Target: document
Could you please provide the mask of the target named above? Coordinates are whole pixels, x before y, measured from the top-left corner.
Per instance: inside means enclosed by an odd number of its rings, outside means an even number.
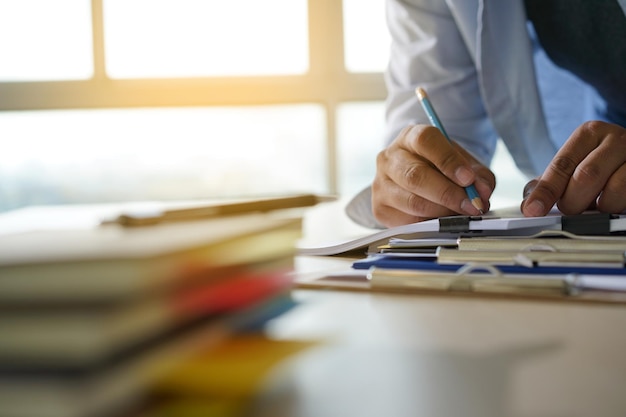
[[[336,255],[357,250],[364,250],[386,244],[393,238],[409,239],[458,238],[464,236],[531,236],[541,232],[550,231],[563,231],[577,235],[607,235],[617,232],[626,231],[626,216],[615,216],[599,213],[590,213],[574,216],[565,216],[557,212],[552,212],[544,217],[524,217],[520,214],[512,217],[500,217],[495,214],[484,216],[456,216],[446,217],[380,230],[368,235],[359,238],[307,246],[298,245],[298,253],[302,255]]]

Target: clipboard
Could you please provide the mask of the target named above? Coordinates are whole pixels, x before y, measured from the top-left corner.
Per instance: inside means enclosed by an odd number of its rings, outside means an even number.
[[[611,304],[626,304],[626,275],[619,276],[567,273],[544,276],[533,274],[508,274],[488,265],[470,264],[454,271],[413,270],[393,269],[374,267],[364,270],[334,271],[314,278],[308,277],[301,279],[296,278],[295,285],[300,288],[365,292],[381,292],[420,296],[503,299]]]
[[[467,296],[478,295],[494,295],[533,299],[539,298],[618,303],[626,303],[626,275],[619,278],[594,275],[586,275],[573,273],[549,276],[541,276],[534,274],[526,274],[508,275],[489,265],[469,264],[454,273],[431,271],[399,270],[391,270],[379,268],[372,268],[366,273],[372,290],[380,289],[397,291],[448,294]]]
[[[436,252],[437,262],[441,264],[464,264],[474,262],[502,265],[521,265],[531,268],[539,266],[553,266],[577,268],[593,267],[598,268],[624,268],[625,262],[624,252],[610,251],[579,252],[557,251],[526,251],[490,250],[462,250],[439,247]]]

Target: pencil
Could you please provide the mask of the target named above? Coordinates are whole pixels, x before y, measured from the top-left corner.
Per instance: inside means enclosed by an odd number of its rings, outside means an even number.
[[[432,105],[425,90],[419,86],[415,91],[418,98],[424,110],[432,125],[438,128],[449,142],[453,142],[452,141],[445,130]],[[470,183],[465,189],[472,205],[482,214],[484,214],[484,206],[480,197],[474,185]]]

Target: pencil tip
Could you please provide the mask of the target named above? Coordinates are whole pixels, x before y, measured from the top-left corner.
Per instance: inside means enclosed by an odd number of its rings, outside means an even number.
[[[481,215],[485,214],[485,211],[484,206],[481,199],[478,197],[474,197],[471,202],[474,207],[479,211]]]

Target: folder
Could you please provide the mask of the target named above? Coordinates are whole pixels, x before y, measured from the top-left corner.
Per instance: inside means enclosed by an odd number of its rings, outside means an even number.
[[[626,231],[626,216],[614,215],[602,213],[588,213],[580,215],[566,216],[554,212],[544,217],[509,217],[487,216],[451,216],[384,229],[355,239],[305,246],[300,244],[297,251],[301,255],[336,255],[357,250],[365,250],[370,247],[376,247],[388,243],[392,238],[413,239],[446,238],[457,238],[463,236],[530,236],[545,231],[563,231],[577,235],[609,235],[614,233]]]
[[[478,250],[463,250],[441,247],[436,250],[437,262],[441,264],[462,264],[474,262],[501,265],[520,265],[528,267],[545,266],[582,267],[613,268],[624,268],[625,257],[623,252],[598,252],[536,251]]]
[[[440,263],[433,259],[420,259],[382,255],[376,254],[354,262],[351,264],[353,269],[367,270],[373,267],[388,269],[401,269],[417,271],[427,271],[456,272],[468,263]],[[482,263],[485,265],[497,268],[500,272],[508,274],[518,274],[547,275],[576,273],[580,274],[601,275],[626,276],[626,269],[624,266],[616,267],[611,267],[591,265],[574,266],[572,265],[535,265],[531,266],[520,263],[518,264],[494,264]],[[477,262],[469,262],[472,264]]]
[[[514,236],[493,238],[495,237],[462,237],[457,240],[457,246],[459,250],[470,251],[496,250],[525,252],[534,251],[569,252],[585,252],[589,253],[610,252],[624,253],[626,250],[626,236],[588,236],[576,235],[562,231],[558,232],[550,231],[545,231],[533,236],[528,237]],[[409,246],[409,242],[405,242],[403,246]]]
[[[417,290],[468,292],[478,292],[550,296],[575,294],[576,289],[572,280],[565,277],[540,278],[536,275],[521,275],[514,277],[505,277],[499,271],[494,273],[493,271],[472,273],[468,270],[463,270],[451,273],[432,271],[398,270],[389,270],[377,268],[371,268],[368,273],[368,278],[373,288],[383,288]]]
[[[507,275],[494,268],[485,270],[483,265],[475,266],[469,265],[454,273],[431,271],[399,270],[393,270],[378,268],[370,268],[367,276],[373,289],[382,288],[400,290],[440,291],[466,293],[481,293],[555,297],[576,296],[586,291],[611,291],[621,293],[626,302],[626,275],[619,278],[614,277],[610,280],[602,276],[574,274],[567,274],[548,276],[539,276],[535,274],[527,274]]]

